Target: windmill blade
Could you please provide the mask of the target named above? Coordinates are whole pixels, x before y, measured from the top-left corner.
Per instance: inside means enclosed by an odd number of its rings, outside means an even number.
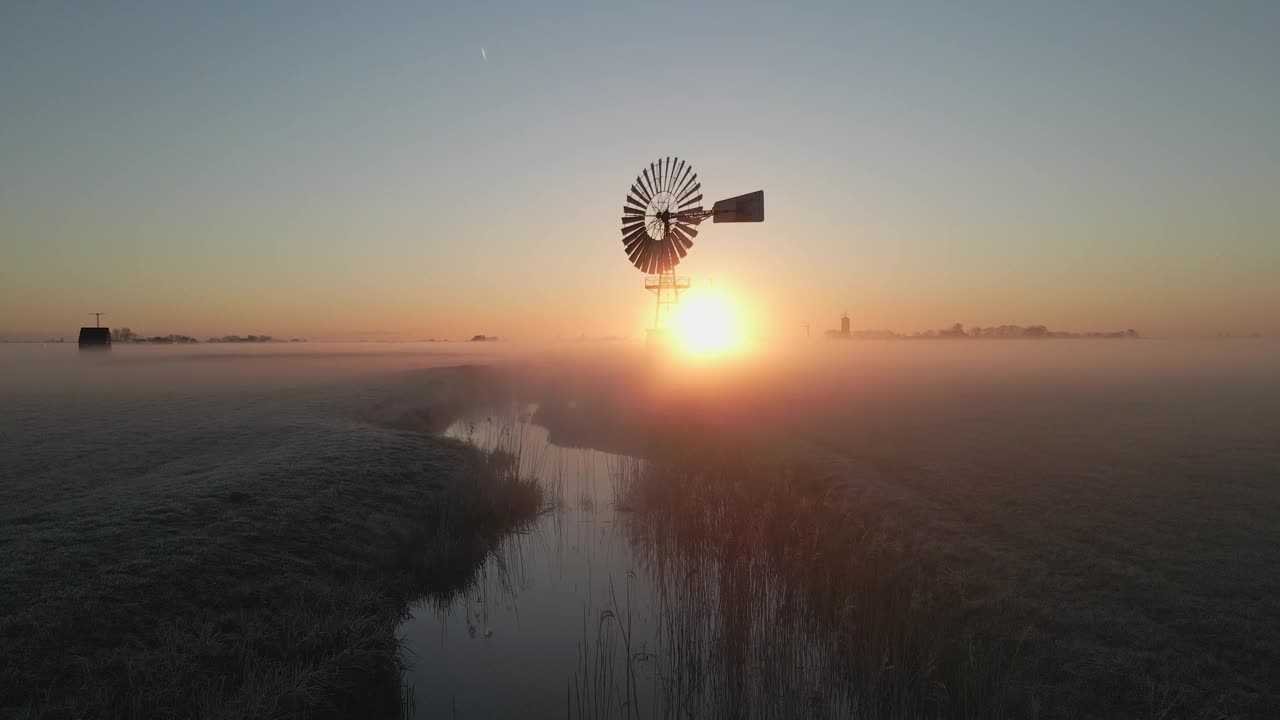
[[[687,250],[684,244],[686,242],[692,243],[685,238],[682,238],[677,235],[672,235],[675,240],[673,242],[673,246],[676,250],[680,258],[684,258],[687,254]]]
[[[643,212],[648,207],[647,201],[640,200],[633,195],[628,194],[626,200],[627,203],[635,206]]]
[[[637,239],[645,236],[644,226],[638,226],[629,230],[625,229],[623,230],[624,234],[622,241],[624,245],[628,245]]]
[[[697,174],[692,170],[692,166],[689,166],[686,171],[686,177],[682,179],[679,189],[674,194],[678,196],[683,195],[690,185],[697,182]]]
[[[648,203],[652,196],[645,192],[641,186],[640,179],[638,176],[636,182],[631,187],[631,193],[637,197],[642,199],[644,204]]]
[[[673,228],[673,236],[678,240],[683,249],[688,249],[693,246],[693,242],[686,229],[679,228]],[[684,253],[682,250],[681,254],[683,257]]]
[[[623,223],[622,232],[624,234],[628,234],[633,230],[639,227],[644,227],[644,216],[632,216],[622,218]]]
[[[679,182],[680,175],[683,168],[682,162],[678,157],[671,160],[671,168],[669,176],[669,181],[667,187],[667,191],[674,191]]]
[[[644,252],[642,247],[635,247],[628,254],[629,258],[629,262],[638,268],[644,263]]]
[[[633,242],[625,248],[627,254],[632,263],[636,263],[643,253],[643,243],[646,239],[642,238]]]
[[[630,256],[634,257],[639,251],[640,244],[649,241],[648,238],[642,235],[634,239],[624,247],[624,251]]]
[[[681,172],[674,186],[674,191],[677,195],[683,186],[687,184],[688,180],[691,175],[696,175],[693,170],[691,165],[686,164],[682,168]]]
[[[684,200],[696,192],[700,191],[701,186],[700,183],[696,183],[683,192],[682,194],[678,196],[678,201],[680,204],[684,204]]]
[[[673,234],[668,236],[666,244],[667,255],[673,267],[679,264],[681,258],[685,254],[675,235]]]
[[[691,249],[694,243],[691,238],[682,232],[679,232],[674,235],[685,250]]]
[[[661,162],[663,183],[662,182],[663,191],[669,189],[670,181],[671,180],[670,175],[671,168],[670,161],[670,157],[668,156]]]
[[[684,162],[677,157],[672,164],[673,165],[671,178],[671,182],[668,189],[674,192],[681,180],[681,175],[684,170]]]
[[[698,231],[695,225],[687,223],[683,221],[677,221],[676,227],[686,235],[691,238],[697,236]]]
[[[659,193],[656,188],[656,184],[650,175],[652,164],[651,166],[642,171],[642,176],[644,177],[645,181],[650,189],[651,195],[655,196]]]
[[[689,205],[690,204],[695,203],[701,200],[703,196],[699,193],[697,196],[690,199],[680,204],[682,209],[683,209],[685,205]]]

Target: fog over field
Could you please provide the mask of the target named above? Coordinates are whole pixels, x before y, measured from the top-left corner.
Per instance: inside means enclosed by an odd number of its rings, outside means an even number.
[[[0,585],[0,714],[58,717],[184,710],[231,717],[270,705],[284,715],[343,711],[321,689],[351,683],[365,693],[372,681],[351,678],[349,637],[338,631],[312,654],[339,659],[303,672],[266,650],[236,666],[253,640],[253,609],[288,599],[316,626],[339,625],[319,599],[332,585],[369,594],[358,617],[379,618],[368,642],[392,641],[406,601],[467,593],[473,568],[454,576],[428,567],[413,588],[366,587],[356,581],[419,538],[418,521],[397,511],[451,497],[476,483],[474,449],[440,435],[458,420],[490,418],[517,403],[555,446],[588,448],[682,469],[692,487],[724,476],[743,507],[806,532],[854,522],[892,539],[897,565],[922,568],[909,582],[949,588],[934,601],[938,657],[952,658],[951,628],[970,627],[993,658],[980,700],[965,700],[958,683],[978,670],[962,661],[920,672],[926,696],[941,716],[1142,717],[1268,717],[1280,712],[1280,525],[1280,346],[1272,341],[1049,341],[809,342],[726,358],[656,357],[629,343],[284,345],[249,347],[128,347],[97,354],[54,345],[0,345]],[[836,655],[870,640],[820,598],[864,588],[777,576],[813,622],[828,623]],[[897,700],[852,663],[828,670],[847,692],[823,697],[832,716],[845,706],[888,718]],[[793,551],[762,527],[747,528],[719,558]],[[610,518],[649,517],[677,498],[653,490]],[[778,477],[805,505],[754,492]],[[288,637],[289,629],[268,618],[262,637]],[[500,532],[469,552],[481,564]],[[572,666],[554,697],[572,686]]]

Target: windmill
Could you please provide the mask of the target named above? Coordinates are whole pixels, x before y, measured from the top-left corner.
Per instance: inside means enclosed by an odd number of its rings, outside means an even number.
[[[639,174],[628,192],[623,209],[621,233],[625,250],[632,264],[646,274],[645,289],[656,293],[654,325],[649,332],[651,338],[668,330],[673,308],[678,305],[680,291],[690,288],[689,278],[676,276],[675,269],[691,248],[700,223],[709,217],[715,222],[762,222],[764,218],[763,190],[715,202],[710,210],[704,210],[702,186],[691,165],[678,158],[667,157],[653,162]]]

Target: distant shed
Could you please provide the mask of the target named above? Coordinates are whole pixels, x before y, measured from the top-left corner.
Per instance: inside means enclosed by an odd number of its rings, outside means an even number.
[[[112,340],[110,329],[103,327],[81,327],[78,342],[80,348],[87,348],[110,347]]]

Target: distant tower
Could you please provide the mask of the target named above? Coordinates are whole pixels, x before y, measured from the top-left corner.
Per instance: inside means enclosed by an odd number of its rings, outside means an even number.
[[[850,323],[850,318],[846,311],[841,317],[841,325],[840,334],[846,337],[851,334]]]

